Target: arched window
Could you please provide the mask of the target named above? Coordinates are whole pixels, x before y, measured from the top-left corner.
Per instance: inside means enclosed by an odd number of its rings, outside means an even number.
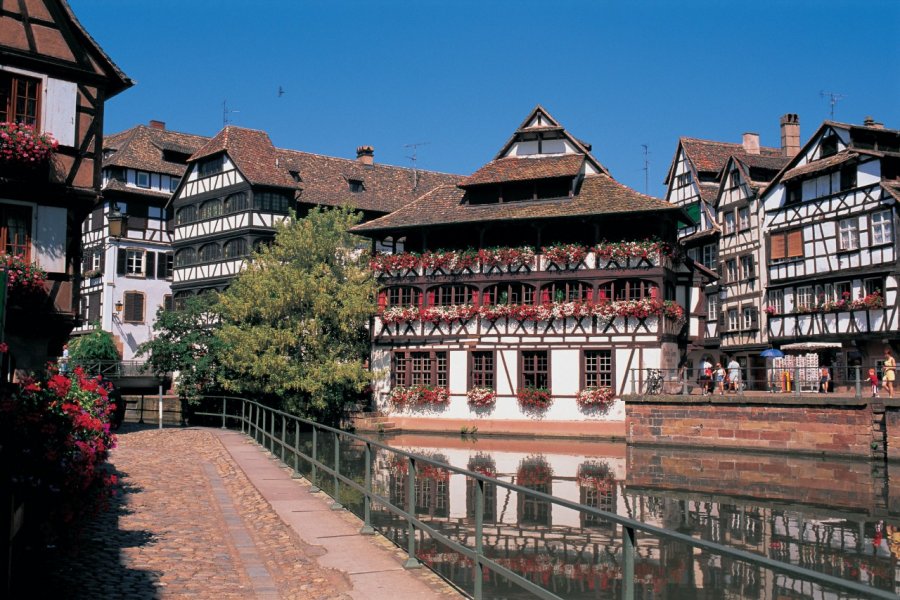
[[[218,199],[214,199],[203,203],[200,207],[199,212],[199,220],[207,219],[217,217],[222,215],[222,202]]]
[[[177,210],[176,215],[176,225],[186,224],[191,222],[196,221],[196,206],[186,206]]]
[[[265,212],[282,213],[287,213],[289,206],[289,200],[288,196],[282,193],[270,192],[254,192],[254,208]]]
[[[201,247],[199,253],[199,258],[201,262],[210,262],[221,258],[221,247],[215,243],[210,243]]]
[[[232,194],[227,197],[224,202],[224,213],[227,214],[243,211],[249,209],[249,200],[247,192],[237,192],[239,193]]]
[[[247,244],[246,240],[242,238],[238,238],[227,242],[224,247],[224,254],[225,258],[232,258],[241,257],[247,255]]]
[[[427,301],[429,305],[438,306],[446,306],[468,304],[473,304],[473,297],[474,287],[460,284],[448,284],[430,288],[428,291]]]
[[[192,248],[185,248],[177,252],[175,256],[175,266],[179,267],[187,266],[196,263],[196,251]]]
[[[504,283],[487,287],[482,294],[482,299],[481,303],[484,305],[499,304],[535,304],[535,289],[533,286],[521,283]]]
[[[386,298],[388,306],[403,306],[418,305],[419,301],[422,296],[421,290],[410,286],[394,286],[386,289]]]
[[[602,283],[599,289],[598,299],[617,300],[634,300],[654,297],[655,292],[651,291],[658,288],[653,282],[639,279],[623,279],[612,282]]]
[[[541,294],[542,301],[559,302],[574,301],[578,300],[587,301],[591,296],[592,286],[588,283],[577,281],[556,281],[542,287]]]

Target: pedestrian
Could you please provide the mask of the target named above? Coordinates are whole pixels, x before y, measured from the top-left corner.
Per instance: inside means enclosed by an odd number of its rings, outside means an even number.
[[[736,392],[739,391],[741,382],[741,369],[740,365],[736,359],[732,357],[727,365],[729,385],[731,389]]]
[[[870,367],[867,379],[871,385],[872,397],[878,397],[878,377],[875,369]]]
[[[896,375],[896,361],[892,355],[892,349],[888,348],[884,351],[885,357],[883,365],[883,384],[888,394],[888,398],[893,398],[893,388]]]
[[[711,387],[712,365],[705,356],[703,358],[700,364],[698,376],[698,382],[701,387],[702,393],[704,396],[711,392]]]
[[[720,363],[716,363],[715,368],[713,372],[713,376],[716,388],[720,395],[724,395],[724,383],[726,375],[725,370]]]
[[[64,343],[63,347],[62,356],[59,362],[59,369],[61,374],[65,375],[68,371],[69,352],[68,345]]]
[[[819,393],[828,393],[829,383],[830,379],[830,372],[827,366],[823,366],[820,371]]]

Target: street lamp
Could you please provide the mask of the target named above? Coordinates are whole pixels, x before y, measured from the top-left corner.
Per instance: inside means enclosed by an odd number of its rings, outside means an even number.
[[[727,288],[723,286],[721,286],[718,292],[718,295],[720,302],[724,302],[727,298]]]
[[[128,216],[120,211],[118,203],[114,201],[110,212],[107,217],[109,224],[109,236],[116,239],[120,239],[126,235],[128,223]]]

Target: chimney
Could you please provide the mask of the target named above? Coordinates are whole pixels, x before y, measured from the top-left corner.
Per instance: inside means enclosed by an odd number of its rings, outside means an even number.
[[[371,166],[374,162],[374,148],[371,146],[359,146],[357,149],[357,161],[364,165]]]
[[[874,128],[883,129],[884,127],[883,123],[877,122],[870,116],[866,116],[864,120],[864,126]]]
[[[149,122],[149,126],[154,129],[165,130],[166,128],[165,122],[157,120],[150,120]]]
[[[783,156],[790,158],[796,155],[800,149],[800,136],[799,115],[792,113],[787,113],[781,117],[780,121],[781,133],[781,147]]]
[[[748,132],[743,134],[743,140],[742,144],[745,151],[749,154],[757,155],[760,153],[759,134],[757,133],[752,133]]]

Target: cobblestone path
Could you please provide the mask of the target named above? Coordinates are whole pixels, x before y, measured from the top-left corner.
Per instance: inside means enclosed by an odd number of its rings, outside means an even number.
[[[277,516],[212,432],[201,429],[146,429],[125,425],[111,460],[121,479],[122,492],[113,509],[95,519],[75,552],[59,558],[48,567],[47,580],[38,587],[66,598],[258,598],[317,599],[348,598],[349,581],[343,573],[319,566],[315,559],[323,550],[306,544]]]

